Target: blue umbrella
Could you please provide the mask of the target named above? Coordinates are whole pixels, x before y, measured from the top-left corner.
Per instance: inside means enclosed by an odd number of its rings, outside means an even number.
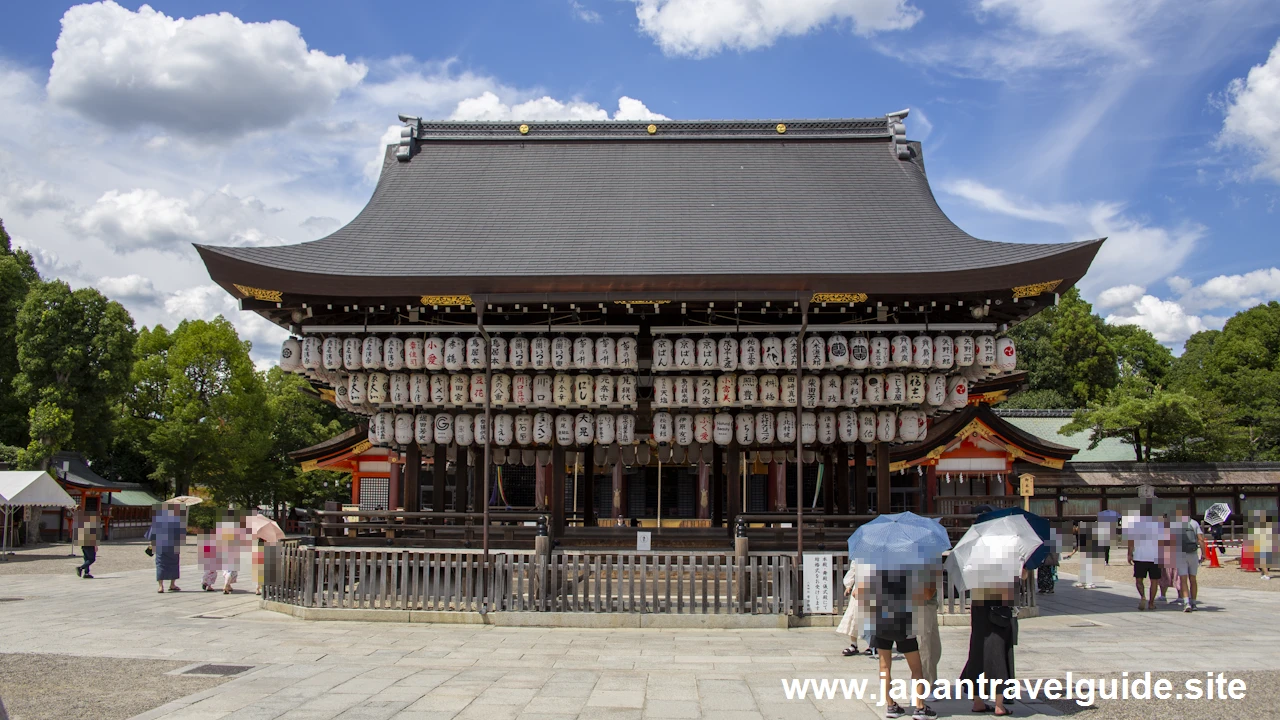
[[[906,513],[882,515],[857,529],[848,541],[850,560],[884,570],[914,567],[936,563],[951,544],[945,528],[936,520],[905,511]]]
[[[977,517],[976,524],[1004,517],[1019,515],[1024,516],[1034,532],[1042,541],[1042,545],[1030,555],[1024,565],[1025,569],[1036,569],[1046,560],[1051,548],[1051,529],[1049,521],[1041,516],[1016,507],[998,509],[981,514]]]

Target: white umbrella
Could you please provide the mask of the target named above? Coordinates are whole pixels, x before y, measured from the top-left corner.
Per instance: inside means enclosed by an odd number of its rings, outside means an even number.
[[[1010,515],[973,525],[953,548],[944,566],[952,583],[962,591],[978,588],[995,588],[1014,583],[1020,576],[1027,558],[1041,545],[1041,541],[1023,515]]]
[[[1209,525],[1215,525],[1223,523],[1232,513],[1231,509],[1227,503],[1215,503],[1208,508],[1204,516],[1205,523]]]

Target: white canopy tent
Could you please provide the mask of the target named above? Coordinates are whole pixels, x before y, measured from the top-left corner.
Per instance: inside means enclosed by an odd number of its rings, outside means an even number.
[[[4,514],[3,542],[0,546],[0,555],[7,559],[12,515],[18,508],[30,506],[75,508],[77,504],[71,497],[46,471],[0,471],[0,509]]]

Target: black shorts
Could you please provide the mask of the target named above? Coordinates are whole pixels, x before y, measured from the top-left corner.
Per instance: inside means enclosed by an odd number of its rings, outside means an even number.
[[[872,647],[877,650],[892,651],[896,642],[898,651],[904,654],[919,651],[919,644],[917,638],[912,637],[908,638],[895,640],[878,636],[873,636],[872,641]]]
[[[1162,578],[1161,568],[1158,563],[1147,561],[1134,561],[1134,578],[1139,579],[1147,578],[1157,581]]]

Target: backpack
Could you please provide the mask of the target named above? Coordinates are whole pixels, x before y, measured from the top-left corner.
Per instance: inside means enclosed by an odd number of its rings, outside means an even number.
[[[1184,523],[1181,532],[1181,550],[1185,553],[1192,553],[1199,551],[1199,538],[1195,526],[1189,521]]]

